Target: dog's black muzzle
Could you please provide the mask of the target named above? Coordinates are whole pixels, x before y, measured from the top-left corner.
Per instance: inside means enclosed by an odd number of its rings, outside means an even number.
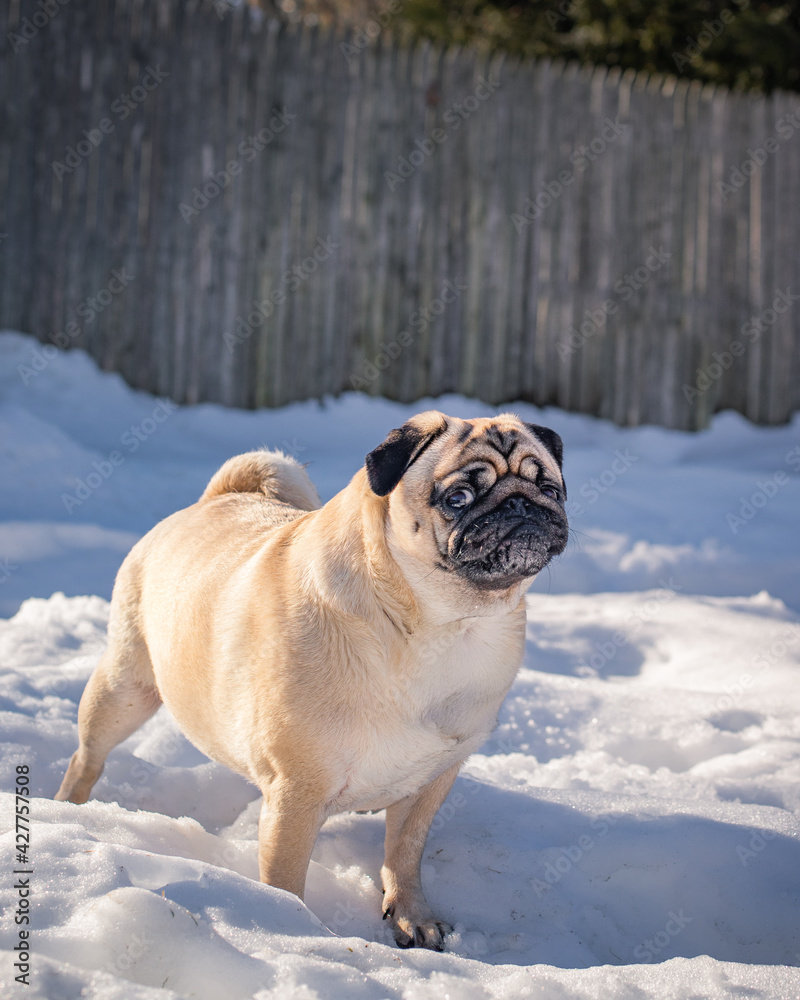
[[[483,589],[503,589],[537,574],[556,555],[560,554],[566,546],[568,535],[568,523],[561,506],[555,501],[542,504],[521,495],[512,495],[497,506],[457,530],[451,540],[450,555],[453,569]]]

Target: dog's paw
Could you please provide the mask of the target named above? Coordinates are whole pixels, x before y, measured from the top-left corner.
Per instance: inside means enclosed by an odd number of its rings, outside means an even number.
[[[390,904],[383,912],[383,919],[389,921],[396,944],[402,948],[421,947],[440,952],[444,950],[444,940],[446,935],[452,932],[453,928],[445,922],[439,921],[432,917],[416,917],[404,916],[400,914],[394,904]]]

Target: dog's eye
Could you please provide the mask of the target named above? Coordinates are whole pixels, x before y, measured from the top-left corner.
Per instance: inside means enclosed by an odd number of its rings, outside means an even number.
[[[448,496],[446,502],[451,508],[460,510],[472,503],[475,498],[473,492],[467,488],[460,488]]]
[[[545,485],[540,488],[540,492],[545,495],[556,501],[560,500],[560,494],[557,488],[553,486],[549,485]]]

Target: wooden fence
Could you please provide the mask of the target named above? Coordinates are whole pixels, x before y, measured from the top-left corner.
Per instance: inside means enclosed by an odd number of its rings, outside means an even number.
[[[522,399],[607,417],[619,423],[701,428],[719,408],[731,407],[762,423],[782,423],[800,404],[800,97],[739,95],[699,84],[542,61],[533,63],[392,41],[391,11],[353,36],[280,27],[249,8],[171,0],[13,1],[0,7],[0,212],[0,323],[65,347],[80,346],[132,384],[180,401],[269,406],[354,388],[406,401],[454,390],[495,403]]]

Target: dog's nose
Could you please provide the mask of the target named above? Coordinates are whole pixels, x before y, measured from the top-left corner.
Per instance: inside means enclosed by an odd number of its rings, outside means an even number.
[[[512,514],[518,516],[526,516],[532,513],[534,509],[534,504],[526,498],[517,494],[506,499],[500,506],[500,511],[506,514]]]

